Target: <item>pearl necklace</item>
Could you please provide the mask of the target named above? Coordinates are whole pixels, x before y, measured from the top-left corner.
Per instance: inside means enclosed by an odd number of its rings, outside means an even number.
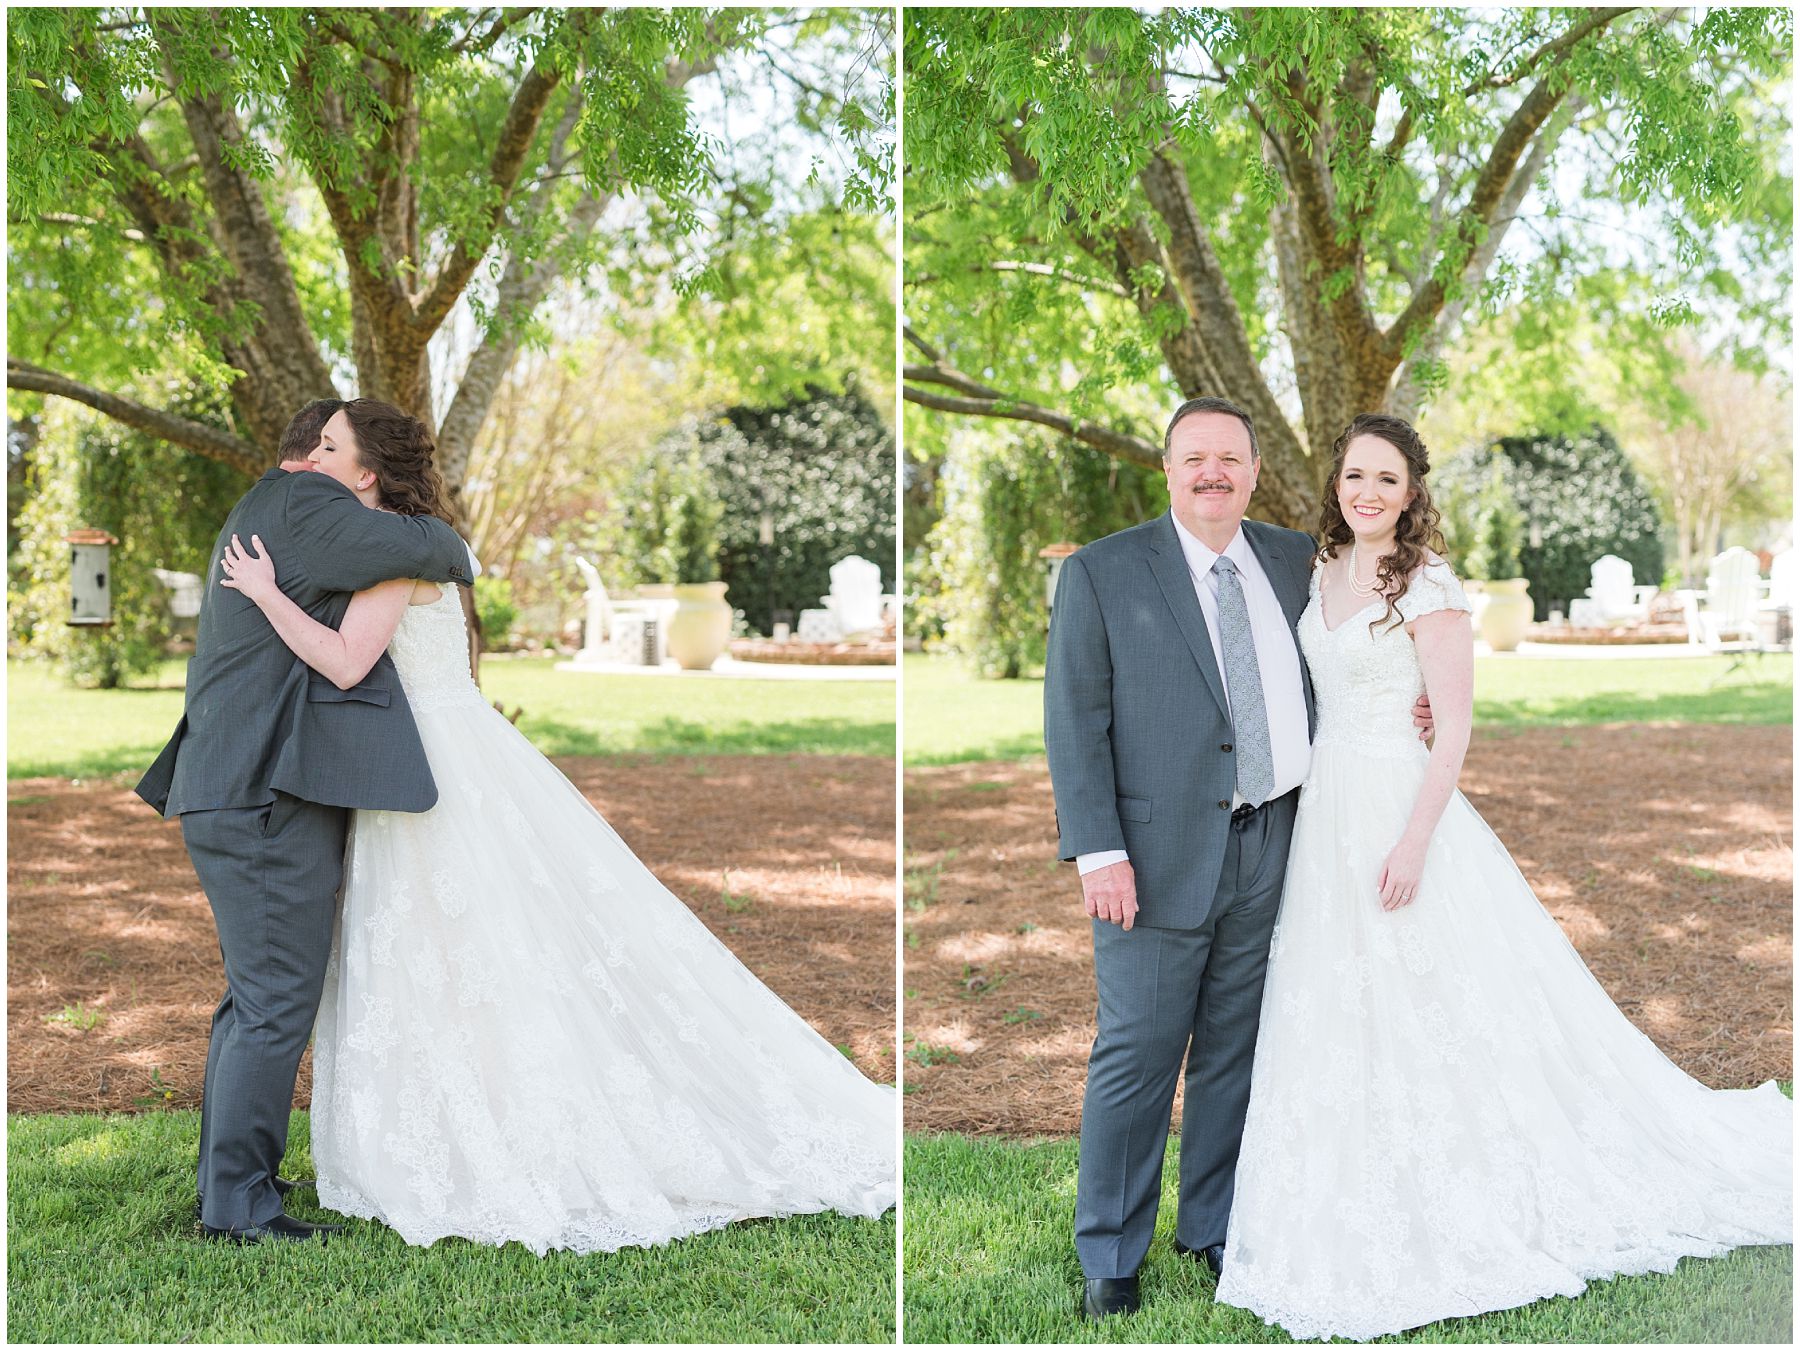
[[[1360,581],[1359,549],[1358,542],[1353,541],[1350,559],[1351,572],[1348,583],[1355,594],[1366,597],[1378,594],[1380,590],[1379,571],[1379,559],[1377,563],[1376,577],[1366,584]]]

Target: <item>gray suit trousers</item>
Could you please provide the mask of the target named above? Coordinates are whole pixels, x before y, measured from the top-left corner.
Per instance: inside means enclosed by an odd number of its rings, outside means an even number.
[[[330,948],[349,817],[348,809],[307,802],[281,793],[268,805],[182,813],[183,839],[214,914],[228,986],[214,1016],[205,1076],[198,1169],[203,1222],[210,1227],[240,1229],[265,1223],[284,1209],[272,1182],[285,1150],[297,1068],[315,1024]]]
[[[1086,1278],[1117,1278],[1135,1275],[1151,1243],[1160,1198],[1162,1167],[1178,1073],[1186,1056],[1176,1231],[1178,1241],[1195,1250],[1225,1241],[1250,1084],[1270,938],[1277,918],[1298,796],[1288,792],[1231,829],[1219,882],[1203,925],[1195,929],[1132,928],[1094,921],[1093,930],[1098,1016],[1082,1112],[1075,1224],[1076,1251]]]

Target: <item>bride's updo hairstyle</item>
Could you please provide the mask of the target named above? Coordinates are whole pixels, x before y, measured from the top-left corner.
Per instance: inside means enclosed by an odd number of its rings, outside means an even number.
[[[1359,436],[1375,436],[1393,446],[1405,460],[1410,497],[1397,519],[1394,548],[1378,563],[1376,583],[1387,607],[1383,615],[1371,623],[1371,630],[1390,618],[1400,624],[1395,607],[1413,573],[1426,563],[1429,550],[1442,555],[1446,548],[1440,529],[1440,514],[1432,502],[1426,479],[1430,466],[1426,446],[1410,423],[1396,416],[1380,413],[1359,413],[1336,439],[1318,527],[1320,561],[1336,557],[1340,547],[1352,543],[1354,533],[1342,514],[1337,490],[1349,444]]]
[[[360,398],[345,402],[341,407],[355,435],[358,463],[375,474],[382,505],[400,514],[435,516],[455,526],[443,480],[435,465],[435,440],[422,422],[392,405],[378,400]]]

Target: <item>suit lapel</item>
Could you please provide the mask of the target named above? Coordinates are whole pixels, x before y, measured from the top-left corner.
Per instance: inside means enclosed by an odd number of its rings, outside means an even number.
[[[1172,516],[1164,515],[1150,533],[1150,567],[1176,620],[1179,629],[1217,702],[1222,714],[1229,719],[1229,708],[1208,629],[1195,590],[1195,583],[1176,536]]]
[[[1294,562],[1286,555],[1272,548],[1258,523],[1245,519],[1242,528],[1252,552],[1258,560],[1275,591],[1291,629],[1295,628],[1309,598],[1310,578],[1299,573]]]

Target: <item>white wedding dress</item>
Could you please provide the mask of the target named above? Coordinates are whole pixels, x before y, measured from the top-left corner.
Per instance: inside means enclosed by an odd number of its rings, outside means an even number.
[[[827,1211],[879,1217],[896,1198],[896,1093],[873,1082],[767,989],[651,874],[574,786],[486,701],[469,676],[461,599],[448,587],[436,602],[407,609],[390,647],[441,797],[428,813],[356,812],[352,824],[339,922],[316,1030],[311,1141],[323,1206],[385,1223],[415,1245],[454,1235],[480,1242],[585,1252],[654,1245],[747,1218]]]
[[[1298,809],[1281,912],[1272,945],[1219,1297],[1300,1338],[1368,1337],[1582,1291],[1588,1279],[1672,1269],[1682,1256],[1716,1256],[1737,1245],[1792,1242],[1792,1105],[1772,1082],[1750,1091],[1712,1091],[1685,1075],[1621,1014],[1535,897],[1503,846],[1459,792],[1435,829],[1415,902],[1391,913],[1380,909],[1376,878],[1412,812],[1428,758],[1409,713],[1424,684],[1410,636],[1380,623],[1380,601],[1327,630],[1316,576],[1297,630],[1317,694],[1317,735]],[[1435,561],[1417,574],[1398,608],[1404,617],[1469,606],[1448,567]]]

